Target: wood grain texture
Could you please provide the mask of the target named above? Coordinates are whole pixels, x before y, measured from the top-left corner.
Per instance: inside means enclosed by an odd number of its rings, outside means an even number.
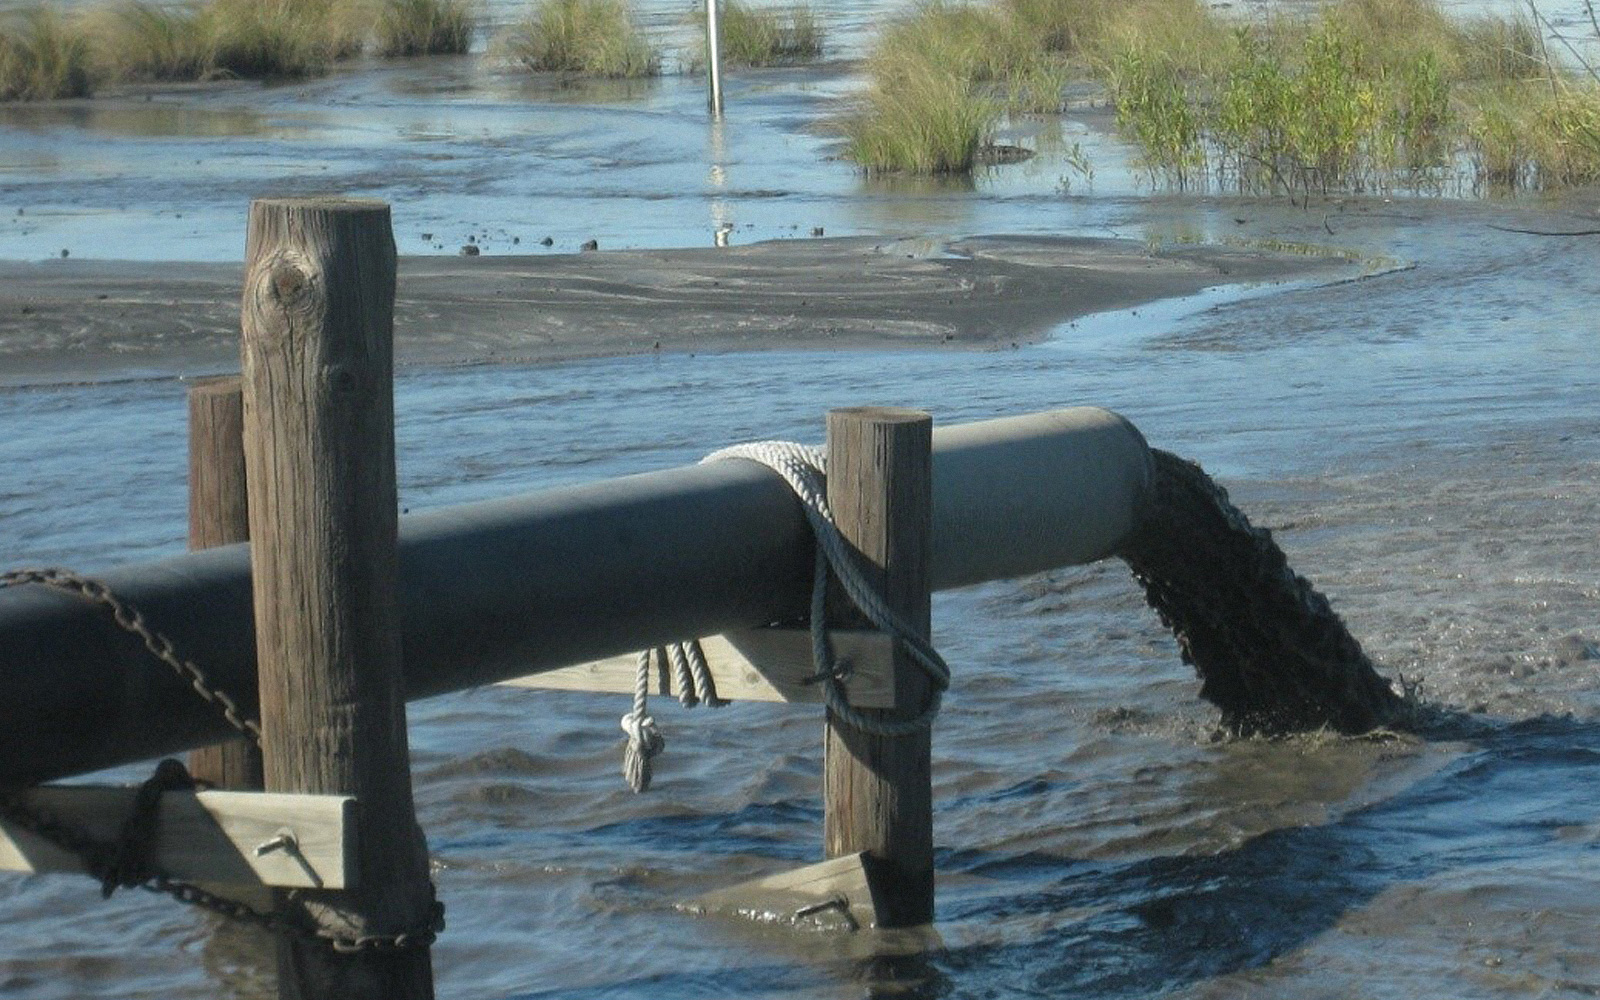
[[[905,622],[926,638],[930,627],[931,417],[918,411],[881,408],[834,410],[828,414],[828,500],[838,526],[873,583]],[[914,927],[932,921],[934,896],[931,801],[931,734],[926,730],[907,737],[875,737],[834,723],[831,714],[825,728],[824,788],[826,852],[832,858],[864,851],[872,861],[882,926]],[[896,700],[901,706],[923,706],[929,693],[926,675],[897,647],[894,660]]]
[[[346,796],[307,796],[219,791],[175,791],[162,793],[154,842],[154,862],[161,871],[176,879],[232,886],[275,886],[289,888],[343,888],[354,879],[353,850],[357,838],[353,799]],[[135,787],[77,786],[42,786],[25,793],[28,806],[52,816],[103,842],[114,842],[139,790]],[[37,836],[0,821],[0,869],[35,873],[84,871],[80,858]],[[295,848],[256,855],[255,848],[287,830],[293,834]]]
[[[805,681],[815,673],[809,629],[771,628],[741,630],[699,640],[720,698],[730,701],[823,703],[821,686]],[[892,675],[892,640],[876,630],[834,630],[830,633],[837,658],[851,663],[851,673],[845,685],[850,702],[856,706],[894,708]],[[501,683],[507,686],[535,689],[632,694],[637,674],[637,653],[632,653],[529,675]],[[653,694],[676,697],[669,672],[654,671]]]
[[[842,909],[858,928],[878,927],[880,918],[873,900],[865,855],[858,853],[831,859],[804,867],[754,879],[701,895],[688,902],[688,908],[699,911],[732,914],[764,922],[786,922],[798,924],[807,918],[806,909],[835,900],[842,901],[842,907],[816,911],[814,919],[829,927]]]
[[[188,393],[189,423],[189,549],[196,550],[248,540],[249,534],[245,461],[243,445],[243,403],[241,379],[235,375],[194,382]],[[264,789],[262,753],[252,740],[242,737],[194,750],[189,755],[189,771],[200,782],[218,788],[244,790]]]
[[[397,607],[397,501],[394,463],[392,342],[395,251],[386,204],[334,199],[258,200],[251,205],[242,314],[242,351],[252,567],[267,787],[274,791],[354,794],[363,836],[357,856],[357,887],[343,892],[309,894],[302,905],[322,929],[345,936],[398,934],[425,925],[431,898],[425,842],[414,818],[403,698]],[[280,941],[280,995],[375,1000],[433,997],[428,949],[340,954],[312,944]]]

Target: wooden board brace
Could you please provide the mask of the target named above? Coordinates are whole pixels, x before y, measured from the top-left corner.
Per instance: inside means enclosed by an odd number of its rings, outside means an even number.
[[[337,889],[354,883],[355,798],[335,795],[299,795],[219,791],[169,791],[162,794],[154,842],[154,865],[171,878],[207,884]],[[89,786],[41,786],[23,794],[26,806],[102,842],[114,842],[139,790],[135,787]],[[0,870],[40,873],[85,871],[77,857],[33,833],[0,821]]]
[[[727,700],[822,703],[821,685],[804,683],[814,672],[810,632],[803,628],[770,627],[733,632],[699,639],[720,697]],[[851,705],[870,708],[896,708],[890,674],[892,639],[874,629],[829,631],[838,660],[850,662],[851,672],[844,685]],[[634,689],[638,654],[627,654],[509,680],[504,685],[526,688],[632,694]],[[658,671],[651,692],[675,697],[669,671]]]
[[[729,914],[763,922],[797,925],[811,924],[853,931],[878,926],[878,912],[873,900],[865,855],[858,853],[752,880],[696,897],[682,907],[693,912]]]

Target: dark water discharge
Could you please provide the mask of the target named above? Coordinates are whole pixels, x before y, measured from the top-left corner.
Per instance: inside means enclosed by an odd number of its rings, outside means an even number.
[[[1174,632],[1185,662],[1195,667],[1202,680],[1200,695],[1220,708],[1224,724],[1240,734],[1277,734],[1327,727],[1345,733],[1363,733],[1400,721],[1406,705],[1378,673],[1326,598],[1293,570],[1267,530],[1255,528],[1199,466],[1159,449],[1154,451],[1153,497],[1139,529],[1121,552],[1163,622]]]

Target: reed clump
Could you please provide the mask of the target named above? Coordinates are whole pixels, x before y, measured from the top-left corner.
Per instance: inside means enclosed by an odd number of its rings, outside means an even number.
[[[386,0],[380,12],[375,28],[377,53],[387,57],[400,57],[439,54],[463,54],[469,51],[473,37],[476,9],[473,0]]]
[[[65,18],[50,5],[38,5],[0,17],[0,101],[34,101],[90,96],[94,87],[90,40],[81,27]]]
[[[1479,97],[1468,126],[1470,153],[1479,178],[1492,189],[1545,188],[1600,183],[1600,88],[1560,80],[1553,86],[1503,87]]]
[[[143,0],[124,0],[119,3],[91,12],[85,22],[93,47],[95,59],[108,78],[123,81],[181,81],[205,79],[216,74],[215,45],[199,4],[165,6]]]
[[[1137,45],[1113,44],[1100,72],[1117,106],[1119,128],[1138,148],[1151,175],[1181,187],[1209,178],[1245,189],[1299,192],[1384,188],[1398,183],[1432,187],[1470,158],[1480,179],[1510,186],[1586,183],[1600,174],[1595,158],[1600,88],[1548,63],[1533,25],[1521,17],[1452,21],[1433,0],[1340,0],[1315,18],[1233,26],[1224,34],[1189,29],[1178,51],[1144,37]],[[1120,28],[1113,23],[1102,36],[1114,40]],[[1197,36],[1211,39],[1203,49],[1194,45]]]
[[[819,58],[823,52],[824,30],[809,5],[778,10],[754,8],[737,0],[724,0],[719,6],[719,37],[721,57],[727,66],[760,67],[801,63]],[[691,71],[703,68],[707,61],[704,33],[706,22],[704,10],[698,8],[693,21],[699,26],[701,39],[687,63]]]
[[[658,75],[660,68],[660,55],[642,33],[626,0],[542,0],[501,38],[498,45],[508,58],[527,69],[612,78],[634,78]]]
[[[980,150],[990,139],[1003,109],[988,85],[1013,77],[1030,59],[1030,48],[1013,21],[992,8],[932,0],[892,23],[879,39],[868,59],[869,86],[843,120],[847,156],[868,173],[955,174],[971,172]]]

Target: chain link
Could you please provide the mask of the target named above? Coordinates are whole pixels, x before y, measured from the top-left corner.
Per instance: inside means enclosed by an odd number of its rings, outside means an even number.
[[[339,953],[394,952],[430,946],[445,928],[444,903],[431,899],[426,917],[416,927],[391,935],[341,935],[319,929],[283,910],[262,911],[187,881],[172,878],[149,863],[148,834],[161,790],[194,786],[181,762],[162,760],[155,773],[141,788],[118,843],[107,844],[29,804],[24,791],[0,787],[0,819],[31,832],[79,858],[89,874],[100,881],[105,897],[117,888],[141,888],[269,932],[317,942]],[[262,743],[259,724],[243,715],[233,697],[213,686],[200,666],[179,656],[170,640],[150,627],[140,612],[100,583],[62,568],[17,570],[0,574],[0,588],[36,583],[107,607],[120,627],[139,638],[152,655],[175,670],[206,701],[219,709],[226,720],[258,746]]]
[[[170,667],[208,703],[218,708],[227,722],[260,746],[262,733],[257,722],[244,716],[235,700],[224,691],[214,686],[201,668],[190,660],[180,657],[167,637],[151,628],[138,610],[122,600],[102,583],[61,568],[13,570],[0,575],[0,589],[25,584],[39,584],[106,607],[119,627],[140,639],[151,654]]]

